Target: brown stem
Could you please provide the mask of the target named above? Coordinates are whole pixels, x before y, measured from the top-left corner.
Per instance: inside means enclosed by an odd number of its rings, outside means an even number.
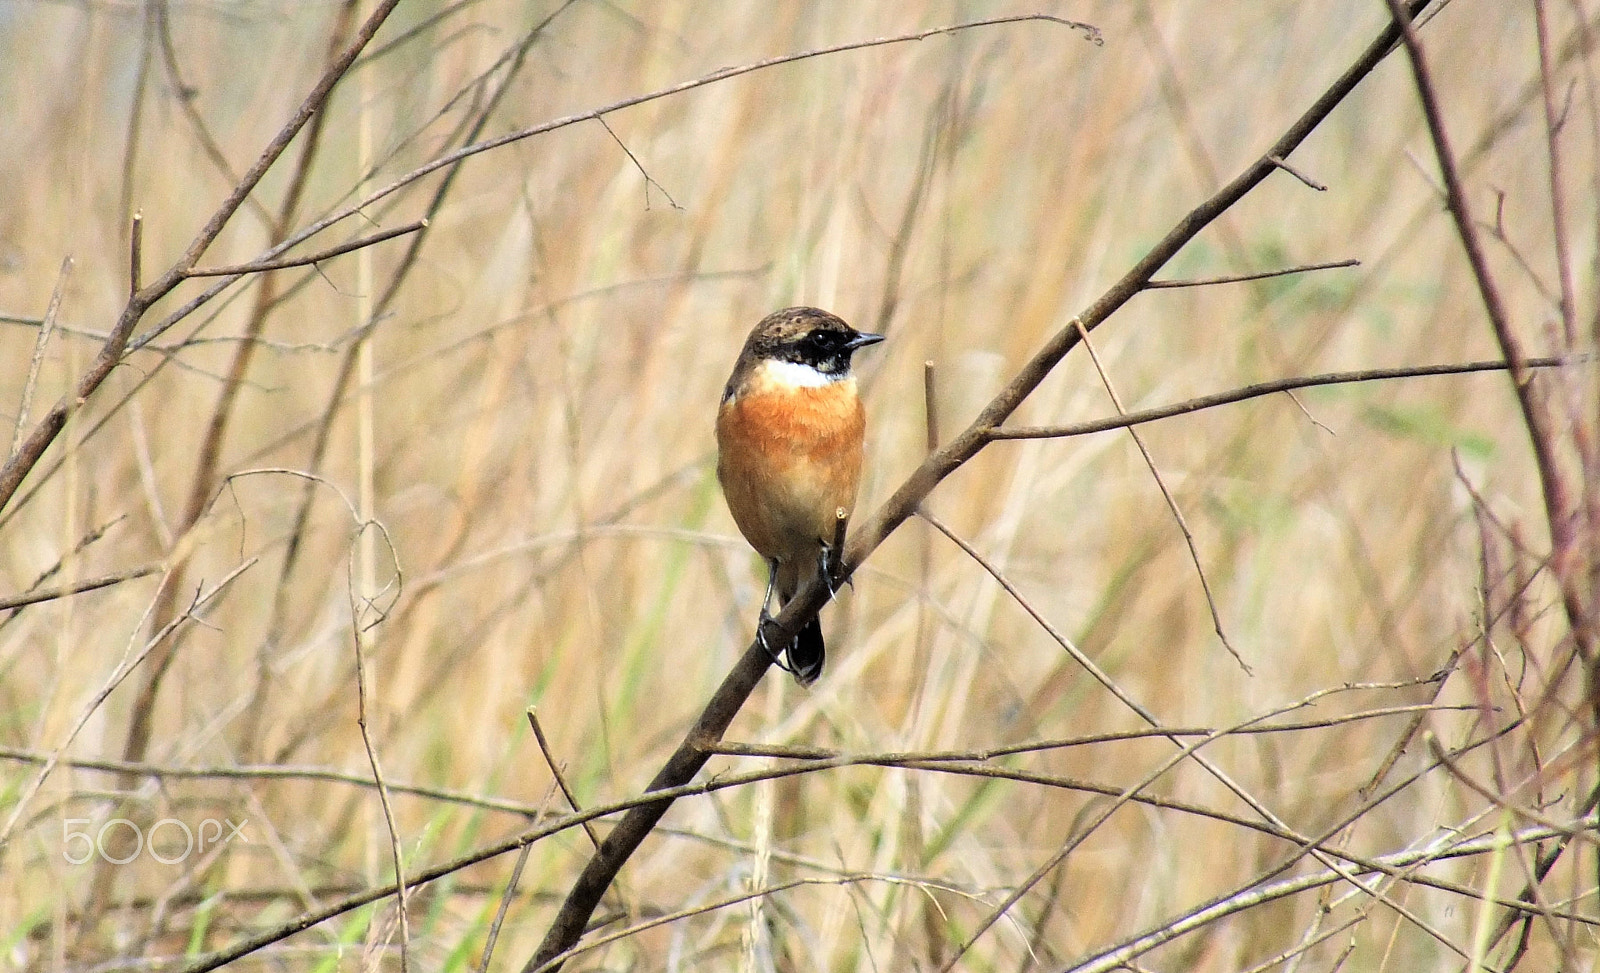
[[[1056,426],[1013,426],[991,430],[989,434],[992,440],[1068,438],[1137,425],[1297,389],[1422,377],[1505,371],[1511,366],[1501,359],[1484,361],[1356,370],[1276,379],[1120,415]],[[1571,364],[1568,359],[1552,357],[1524,360],[1524,366],[1537,369],[1558,368]]]
[[[211,268],[198,268],[188,271],[186,276],[193,278],[206,277],[237,276],[313,265],[340,255],[371,246],[404,235],[416,232],[428,226],[428,220],[422,219],[330,247],[307,255]]]
[[[1445,188],[1446,200],[1486,312],[1505,359],[1510,365],[1514,391],[1527,428],[1540,479],[1552,543],[1551,567],[1561,589],[1563,605],[1580,654],[1586,660],[1594,660],[1594,633],[1580,577],[1587,574],[1574,561],[1578,554],[1573,501],[1555,455],[1556,433],[1534,383],[1520,339],[1513,329],[1487,262],[1466,196],[1419,37],[1399,0],[1387,0],[1395,27],[1405,47]]]

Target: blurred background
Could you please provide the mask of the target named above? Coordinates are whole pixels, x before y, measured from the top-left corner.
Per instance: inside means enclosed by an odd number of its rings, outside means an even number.
[[[357,722],[356,630],[367,660],[367,717],[409,871],[466,854],[567,808],[524,714],[531,706],[579,803],[603,804],[639,793],[751,637],[765,575],[725,511],[714,476],[714,405],[746,331],[770,309],[812,303],[890,339],[857,357],[870,422],[859,517],[881,504],[927,452],[923,362],[932,362],[939,436],[955,436],[1021,365],[1189,211],[1261,154],[1357,56],[1389,18],[1382,2],[778,3],[407,1],[200,261],[234,265],[452,149],[775,55],[1038,9],[1098,26],[1103,47],[1059,22],[1015,22],[810,59],[661,98],[498,148],[413,181],[296,250],[304,253],[427,217],[428,227],[357,253],[241,281],[147,341],[76,415],[0,517],[0,594],[118,582],[8,611],[0,621],[0,812],[13,819],[0,863],[0,962],[19,969],[165,969],[392,878],[390,837]],[[1190,528],[1237,665],[1219,638],[1185,539],[1128,433],[994,444],[936,489],[927,506],[994,564],[1036,610],[1168,727],[1227,727],[1326,694],[1273,720],[1321,725],[1221,738],[1204,752],[1299,834],[1319,835],[1431,760],[1414,721],[1450,748],[1489,736],[1534,696],[1566,697],[1554,588],[1536,572],[1548,539],[1525,430],[1504,373],[1308,389],[1162,421],[1141,431]],[[165,271],[293,112],[371,4],[11,0],[0,6],[0,413],[15,422],[52,292],[65,281],[34,381],[30,425],[83,373],[127,300],[131,213],[141,211],[144,280]],[[611,930],[776,884],[807,883],[653,928],[575,960],[572,969],[937,969],[1108,800],[1067,786],[862,765],[680,801],[601,905]],[[1140,295],[1093,334],[1096,349],[1129,410],[1291,375],[1499,356],[1439,190],[1437,170],[1403,52],[1382,63],[1289,160],[1324,192],[1280,171],[1203,233],[1160,276],[1201,278],[1356,258],[1360,267]],[[856,752],[965,751],[1145,728],[970,557],[915,519],[879,548],[824,616],[830,669],[809,691],[774,670],[730,730],[732,741]],[[1181,807],[1123,806],[970,946],[961,969],[1056,969],[1254,881],[1295,849],[1210,774],[1186,761],[1144,791]],[[1532,4],[1455,0],[1422,30],[1474,207],[1492,230],[1489,257],[1530,353],[1545,352],[1557,314],[1547,155]],[[1292,969],[1449,970],[1498,917],[1477,897],[1392,879],[1374,882],[1410,916],[1341,884],[1278,899],[1204,927],[1139,960],[1149,970],[1248,970],[1304,943]],[[1593,3],[1551,8],[1581,314],[1595,313]],[[508,853],[413,893],[409,950],[420,969],[475,969],[516,861]],[[1332,840],[1368,856],[1500,824],[1492,803],[1441,769],[1424,775]],[[338,916],[241,960],[248,968],[399,968],[395,909],[388,899]],[[532,845],[490,966],[519,968],[592,849],[577,828]],[[1578,800],[1595,776],[1564,715],[1462,758],[1463,768],[1507,787],[1557,760],[1542,798]],[[992,765],[1121,792],[1175,753],[1161,737],[1016,754]],[[1026,402],[1013,424],[1067,423],[1116,413],[1080,348]],[[1515,897],[1527,863],[1478,855],[1409,872]],[[1553,920],[1532,925],[1527,969],[1594,952],[1590,935]],[[1560,859],[1545,904],[1593,909],[1594,851]],[[211,282],[189,281],[143,319],[143,334]],[[707,773],[759,770],[762,760],[721,757]],[[1489,944],[1506,963],[1518,935]]]

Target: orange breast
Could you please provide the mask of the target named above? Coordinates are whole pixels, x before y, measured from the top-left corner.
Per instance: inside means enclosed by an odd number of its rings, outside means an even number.
[[[852,378],[817,387],[755,387],[724,404],[718,415],[719,477],[732,515],[744,536],[763,557],[789,562],[815,559],[820,545],[833,540],[836,508],[852,512],[863,458],[864,412]]]

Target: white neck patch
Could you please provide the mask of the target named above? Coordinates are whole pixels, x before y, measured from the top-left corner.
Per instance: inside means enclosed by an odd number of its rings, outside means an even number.
[[[849,377],[848,374],[828,375],[809,365],[795,362],[769,359],[760,364],[756,381],[760,384],[770,383],[781,386],[804,388],[822,387]]]

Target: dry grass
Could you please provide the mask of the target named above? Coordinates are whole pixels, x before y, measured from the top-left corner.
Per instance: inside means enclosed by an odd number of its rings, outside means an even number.
[[[923,361],[935,362],[944,436],[960,428],[1019,365],[1186,212],[1269,145],[1385,23],[1382,3],[1099,2],[1054,11],[1101,27],[1104,48],[1055,23],[991,27],[782,66],[621,111],[501,148],[464,163],[373,337],[371,507],[393,547],[376,547],[382,621],[369,631],[370,730],[388,780],[500,800],[500,809],[404,792],[392,797],[408,871],[465,854],[527,827],[505,804],[565,811],[523,713],[533,705],[577,798],[587,806],[636,795],[748,642],[763,577],[723,508],[712,470],[712,406],[746,328],[775,306],[816,303],[891,339],[862,356],[871,428],[863,511],[884,500],[924,454]],[[1527,704],[1535,718],[1459,762],[1464,773],[1564,821],[1594,785],[1593,748],[1555,584],[1530,570],[1550,544],[1526,434],[1504,374],[1342,386],[1277,396],[1145,426],[1143,434],[1191,528],[1245,676],[1218,639],[1183,539],[1127,434],[994,444],[938,488],[929,505],[1167,727],[1229,727],[1336,686],[1417,682],[1463,653],[1445,683],[1342,690],[1281,718],[1295,722],[1438,701],[1423,723],[1446,749],[1485,739]],[[0,514],[0,594],[159,564],[160,572],[12,612],[0,621],[0,724],[7,816],[84,715],[63,760],[120,759],[152,659],[93,709],[94,695],[150,635],[164,578],[176,605],[255,559],[171,644],[142,759],[165,767],[324,767],[371,779],[357,716],[350,605],[360,484],[359,382],[329,396],[362,328],[360,256],[281,273],[212,473],[197,458],[265,278],[240,283],[115,370]],[[170,34],[198,131],[140,3],[0,6],[0,314],[41,318],[64,255],[75,260],[40,368],[33,419],[73,385],[127,299],[128,202],[143,212],[146,278],[172,262],[319,76],[337,14],[333,4],[173,3]],[[999,902],[1106,805],[1076,790],[902,767],[852,766],[681,800],[604,901],[610,930],[767,884],[821,880],[625,938],[572,968],[929,970],[949,961]],[[1436,183],[1427,135],[1401,53],[1381,66],[1291,160],[1327,193],[1279,173],[1207,231],[1162,276],[1206,276],[1357,257],[1361,268],[1138,296],[1093,338],[1130,409],[1285,375],[1498,356]],[[378,794],[354,780],[119,775],[63,763],[26,802],[0,863],[0,933],[8,966],[99,971],[183,962],[393,876]],[[891,536],[827,613],[832,667],[809,693],[770,673],[729,738],[858,753],[974,749],[1142,728],[962,551],[915,520]],[[487,122],[485,138],[761,57],[962,20],[969,6],[738,3],[611,6],[581,0],[555,18]],[[1055,969],[1256,880],[1294,845],[1228,820],[1146,805],[1121,808],[971,947],[962,970]],[[1530,351],[1543,354],[1556,312],[1545,145],[1529,4],[1457,1],[1423,29],[1475,206],[1488,219],[1501,191],[1508,239],[1489,254]],[[373,49],[439,13],[438,22],[359,68],[335,94],[291,229],[353,199],[363,110],[386,183],[452,147],[507,74],[489,70],[551,5],[487,1],[403,4]],[[1290,965],[1303,970],[1455,970],[1475,941],[1503,915],[1473,896],[1376,878],[1386,903],[1339,884],[1243,911],[1138,959],[1141,970],[1242,971],[1352,920]],[[1321,727],[1220,738],[1203,752],[1297,832],[1317,836],[1346,818],[1414,715],[1393,712]],[[1428,772],[1330,843],[1374,857],[1501,825],[1493,804],[1438,767],[1419,735],[1386,779]],[[474,969],[516,856],[505,854],[414,892],[409,911],[413,969]],[[179,861],[70,865],[64,832],[113,819],[246,822],[246,837]],[[398,936],[388,902],[353,910],[239,962],[278,969],[398,967]],[[576,828],[534,844],[492,959],[497,970],[526,960],[591,847]],[[1561,66],[1580,320],[1595,312],[1593,62]],[[1086,745],[988,762],[1122,790],[1175,752],[1163,738]],[[1024,405],[1015,423],[1072,422],[1113,411],[1081,349]],[[201,263],[241,263],[265,249],[300,149],[297,142]],[[1514,898],[1526,882],[1528,848],[1426,865],[1414,874]],[[1257,822],[1256,814],[1191,760],[1163,774],[1145,793]],[[1576,842],[1541,887],[1541,905],[1595,916],[1593,843]],[[435,174],[312,242],[314,248],[427,215]],[[1523,969],[1595,956],[1591,925],[1537,920]],[[39,328],[0,324],[0,402],[14,415]],[[1532,554],[1479,525],[1451,459]],[[403,237],[369,249],[375,298],[401,267]],[[1558,49],[1572,44],[1576,3],[1552,11]],[[197,479],[211,503],[187,532],[182,511]],[[311,518],[292,562],[285,553],[307,490]],[[145,328],[200,290],[193,281],[154,308]],[[1521,927],[1488,950],[1496,969],[1511,958]],[[721,757],[714,774],[757,769],[760,759]],[[312,448],[331,408],[326,458]]]

